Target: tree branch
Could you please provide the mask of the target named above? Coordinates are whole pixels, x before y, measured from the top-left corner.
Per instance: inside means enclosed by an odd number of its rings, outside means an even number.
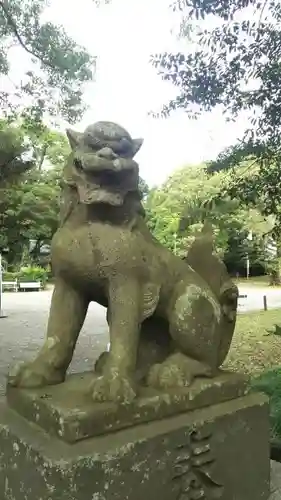
[[[258,23],[257,30],[257,36],[256,41],[258,42],[260,39],[260,27],[262,22],[262,18],[266,7],[268,2],[268,0],[264,0],[264,2],[261,9]]]
[[[47,143],[45,143],[42,148],[42,149],[38,158],[38,170],[41,172],[44,161],[48,147]]]
[[[17,28],[16,24],[14,20],[10,14],[8,9],[3,1],[0,1],[0,7],[2,10],[4,14],[6,21],[8,25],[13,31],[14,34],[22,48],[28,53],[37,58],[40,62],[54,70],[58,69],[47,60],[42,57],[41,55],[34,52],[27,46]]]

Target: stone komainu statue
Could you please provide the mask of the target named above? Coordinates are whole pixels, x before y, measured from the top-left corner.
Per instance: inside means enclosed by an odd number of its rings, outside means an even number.
[[[69,129],[67,133],[72,151],[63,172],[63,178],[60,226],[52,241],[52,265],[56,280],[50,311],[46,341],[35,360],[18,368],[9,378],[10,385],[25,387],[36,387],[63,382],[90,302],[94,301],[106,307],[110,338],[110,352],[102,354],[96,364],[91,391],[95,401],[107,400],[129,402],[135,399],[140,383],[162,389],[188,386],[196,376],[212,377],[226,358],[231,342],[235,326],[238,290],[229,278],[224,266],[212,252],[212,244],[203,236],[195,241],[185,261],[175,256],[152,236],[146,225],[138,185],[138,165],[133,159],[143,140],[133,140],[124,128],[110,122],[97,122],[80,134]]]

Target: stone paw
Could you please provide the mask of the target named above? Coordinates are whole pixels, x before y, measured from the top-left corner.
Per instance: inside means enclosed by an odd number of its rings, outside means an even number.
[[[16,366],[9,372],[7,381],[8,385],[15,387],[30,388],[43,387],[49,385],[55,385],[63,382],[65,378],[64,374],[53,368],[48,367],[44,366],[43,362],[34,362],[32,363],[27,363],[21,364]]]
[[[108,359],[109,355],[109,353],[105,351],[106,352],[102,352],[96,362],[94,367],[94,371],[98,374],[102,374]]]
[[[193,378],[191,374],[187,370],[183,370],[182,367],[178,366],[175,364],[165,363],[160,364],[156,364],[152,366],[148,374],[147,379],[147,384],[152,387],[163,389],[167,389],[184,387],[188,387],[191,383]]]
[[[108,374],[100,376],[94,380],[91,390],[92,390],[92,396],[94,400],[102,402],[107,401],[112,401],[118,403],[122,403],[127,404],[132,402],[136,397],[136,388],[135,384],[129,377],[125,377],[121,375],[112,373]]]

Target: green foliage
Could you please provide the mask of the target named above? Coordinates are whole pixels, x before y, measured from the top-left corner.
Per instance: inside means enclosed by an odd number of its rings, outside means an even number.
[[[24,267],[18,272],[17,279],[22,282],[35,281],[41,281],[43,287],[45,286],[48,278],[48,271],[44,268],[37,266],[26,266],[28,267]]]
[[[18,127],[11,125],[4,120],[0,120],[0,187],[13,182],[23,173],[31,169],[34,161],[25,159],[24,155],[29,151],[25,139],[24,132]]]
[[[180,252],[182,248],[177,248],[177,234],[180,217],[177,204],[174,199],[172,201],[167,199],[166,191],[166,187],[164,184],[163,188],[151,191],[146,200],[145,207],[148,226],[151,230],[156,238],[165,246],[171,250]]]
[[[1,37],[0,50],[0,74],[9,75],[10,65],[9,48],[17,46],[31,56],[30,67],[21,80],[11,92],[0,91],[1,110],[9,114],[13,112],[22,112],[36,122],[41,122],[46,113],[54,117],[61,116],[69,122],[75,122],[80,117],[84,110],[82,98],[84,84],[92,80],[93,76],[94,58],[88,54],[86,50],[75,43],[66,33],[63,28],[48,21],[44,22],[42,15],[48,4],[48,0],[0,0],[0,33]]]
[[[279,240],[281,231],[281,212],[280,197],[281,193],[280,186],[280,174],[281,164],[278,159],[272,164],[273,160],[266,160],[261,158],[249,159],[249,156],[246,163],[244,160],[244,166],[243,170],[238,163],[234,171],[233,169],[228,179],[222,185],[222,189],[220,195],[213,199],[211,203],[215,203],[225,197],[236,198],[246,205],[259,208],[260,212],[266,217],[273,216],[274,224],[272,236]],[[222,154],[214,164],[216,169],[217,165],[220,170],[227,170],[232,160],[232,154],[226,159],[226,162],[220,162]],[[213,169],[213,164],[209,164],[209,170]]]
[[[42,123],[38,123],[26,116],[27,117],[22,118],[18,124],[18,128],[25,137],[29,147],[29,149],[36,164],[36,167],[40,170],[44,163],[44,162],[48,162],[53,165],[62,167],[63,166],[70,151],[69,143],[65,134],[60,133],[56,130],[52,130]]]
[[[246,253],[250,256],[252,265],[257,264],[264,265],[264,250],[262,237],[270,228],[270,221],[264,219],[257,209],[251,209],[244,207],[236,200],[222,199],[220,203],[206,204],[206,200],[220,193],[224,176],[220,174],[210,176],[203,164],[198,166],[188,166],[174,172],[160,188],[151,190],[145,202],[145,207],[149,226],[156,238],[163,244],[180,256],[186,255],[188,248],[198,233],[201,231],[204,221],[210,221],[213,227],[215,248],[217,253],[221,255],[232,270],[245,267]],[[249,231],[253,231],[254,235],[252,242],[247,239]]]
[[[281,438],[281,369],[277,368],[264,373],[258,377],[253,379],[251,384],[253,391],[265,393],[269,397],[270,401],[270,418],[271,438]]]
[[[276,228],[281,231],[281,212],[279,202],[281,195],[281,95],[280,91],[281,3],[276,0],[268,1],[252,0],[208,0],[201,2],[196,1],[177,0],[174,4],[174,9],[179,9],[183,12],[182,36],[189,39],[187,53],[166,53],[153,56],[152,63],[163,78],[175,84],[178,89],[178,96],[163,107],[162,115],[166,116],[176,109],[185,109],[193,118],[218,106],[222,108],[228,120],[234,120],[241,111],[246,111],[250,117],[250,125],[241,141],[221,154],[217,160],[208,166],[210,170],[217,171],[227,168],[236,167],[246,160],[249,166],[250,176],[233,175],[230,183],[225,186],[224,193],[237,198],[248,204],[260,203],[262,212],[266,215],[274,214],[276,218]]]
[[[281,326],[277,324],[275,324],[273,330],[267,330],[267,331],[270,335],[274,335],[279,336],[281,337]]]
[[[141,193],[142,199],[146,199],[147,196],[149,192],[149,187],[145,180],[141,177],[139,177],[139,189]]]
[[[42,287],[45,288],[48,278],[48,271],[44,268],[37,266],[25,266],[27,267],[22,267],[20,271],[14,272],[3,272],[3,281],[13,281],[17,280],[18,282],[22,282],[39,281],[42,283]]]
[[[12,265],[32,260],[38,263],[42,246],[49,243],[58,226],[61,168],[69,152],[67,141],[63,135],[40,125],[38,128],[24,121],[21,125],[13,125],[12,132],[23,141],[32,160],[31,167],[28,171],[19,173],[11,168],[11,175],[5,177],[5,181],[0,186],[0,250],[10,248],[6,258],[8,265]],[[35,245],[30,255],[30,240],[35,241]],[[11,183],[11,179],[16,179],[17,182]],[[5,142],[3,146],[5,153]],[[19,162],[23,160],[19,158]]]
[[[16,122],[11,122],[7,120],[0,120],[0,187],[4,187],[20,179],[22,173],[29,171],[35,168],[40,171],[45,163],[53,165],[61,169],[65,162],[70,151],[68,140],[65,135],[55,130],[51,130],[43,124],[40,124],[26,118]]]
[[[13,281],[17,280],[18,276],[18,272],[3,272],[2,277],[3,281]]]
[[[21,183],[14,187],[9,189],[2,189],[0,206],[1,214],[1,226],[0,247],[4,248],[8,247],[10,251],[7,257],[9,264],[15,262],[22,253],[25,247],[29,245],[29,239],[37,240],[39,247],[49,242],[57,227],[58,222],[59,204],[59,188],[55,183],[52,177],[53,173],[32,171],[25,175]]]
[[[153,57],[153,64],[164,78],[176,84],[179,89],[179,96],[162,110],[168,113],[177,107],[186,109],[193,113],[195,104],[198,111],[212,110],[214,106],[222,103],[230,119],[240,111],[258,105],[262,114],[252,118],[261,139],[269,132],[276,133],[272,130],[273,120],[279,119],[274,114],[279,96],[279,81],[280,71],[278,47],[281,39],[280,23],[281,17],[280,3],[276,0],[263,4],[258,0],[208,0],[201,2],[194,0],[188,1],[180,0],[173,5],[175,9],[181,7],[184,16],[183,37],[187,26],[192,47],[188,53],[160,54]],[[252,79],[259,79],[258,89],[245,88],[245,82],[253,83]],[[207,21],[198,23],[199,18]]]

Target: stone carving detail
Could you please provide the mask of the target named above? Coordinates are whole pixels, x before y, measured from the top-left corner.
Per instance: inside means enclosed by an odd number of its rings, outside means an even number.
[[[133,138],[119,125],[109,122],[98,122],[81,133],[67,130],[71,153],[63,171],[60,227],[54,236],[51,249],[52,267],[56,280],[50,311],[46,340],[36,359],[10,373],[9,382],[12,386],[35,387],[63,383],[90,302],[94,301],[106,307],[110,338],[110,353],[104,353],[97,363],[91,391],[94,400],[129,403],[137,396],[140,382],[160,390],[175,389],[189,386],[195,377],[215,377],[229,350],[235,326],[238,291],[227,274],[225,267],[213,254],[212,244],[203,237],[195,241],[184,262],[157,242],[146,226],[139,188],[139,166],[133,158],[141,146],[142,140]]]
[[[222,498],[223,490],[223,486],[216,481],[213,476],[212,469],[215,462],[210,443],[212,435],[208,427],[204,427],[193,431],[188,436],[186,442],[177,447],[177,457],[175,461],[174,469],[173,482],[177,483],[177,495],[176,500],[217,500]]]

